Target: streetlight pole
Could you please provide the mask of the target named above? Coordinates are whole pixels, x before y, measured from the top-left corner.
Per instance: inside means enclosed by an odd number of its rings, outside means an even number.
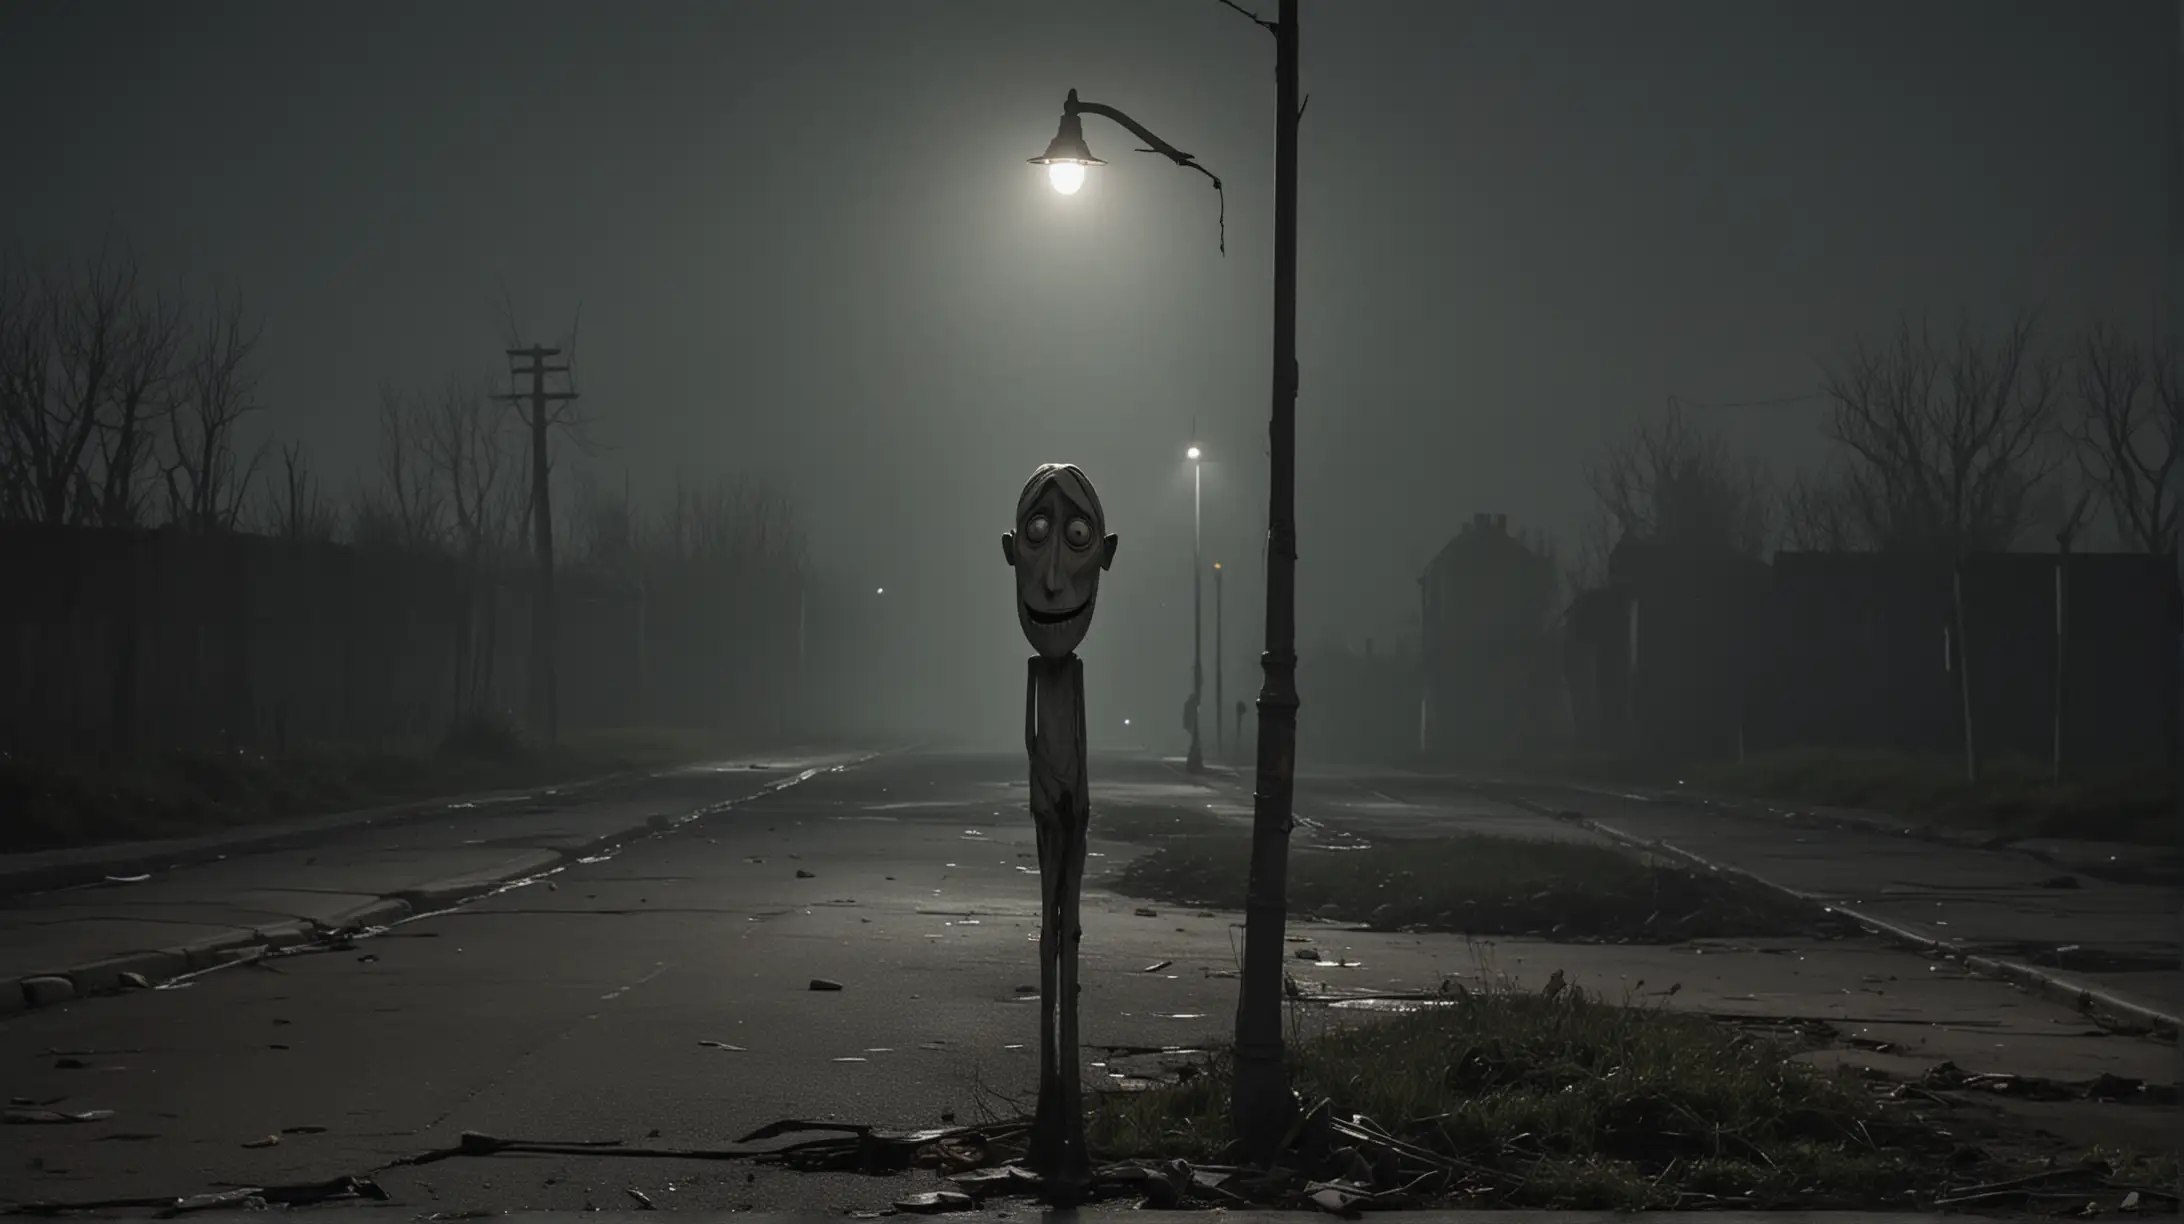
[[[1260,695],[1252,844],[1245,906],[1246,930],[1234,1039],[1231,1125],[1250,1161],[1271,1162],[1297,1113],[1298,1102],[1286,1078],[1282,1024],[1287,849],[1292,823],[1297,710],[1295,632],[1295,410],[1297,390],[1296,307],[1297,128],[1303,105],[1299,82],[1299,0],[1279,0],[1278,20],[1251,19],[1277,37],[1273,340],[1264,676]],[[1082,136],[1082,113],[1103,114],[1141,138],[1149,150],[1208,177],[1219,192],[1220,179],[1114,107],[1080,102],[1073,89],[1067,96],[1061,123],[1045,154],[1030,161],[1046,166],[1054,188],[1067,195],[1081,188],[1087,168],[1106,164],[1092,156]]]
[[[1193,651],[1192,684],[1188,710],[1189,743],[1186,766],[1193,774],[1204,770],[1202,747],[1202,704],[1203,682],[1202,649],[1202,586],[1203,570],[1202,547],[1202,451],[1195,443],[1186,451],[1193,464],[1194,523],[1192,573],[1193,599]]]
[[[1214,675],[1216,695],[1216,755],[1224,764],[1228,758],[1226,742],[1225,719],[1226,705],[1223,679],[1225,652],[1224,648],[1223,571],[1221,563],[1216,562],[1212,565],[1215,593],[1216,646],[1214,662]]]

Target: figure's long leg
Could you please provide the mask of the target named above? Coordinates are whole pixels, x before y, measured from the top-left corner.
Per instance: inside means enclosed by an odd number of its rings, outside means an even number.
[[[1061,856],[1063,864],[1061,905],[1064,921],[1061,945],[1061,996],[1064,1008],[1061,1018],[1061,1106],[1066,1136],[1064,1178],[1073,1181],[1089,1178],[1090,1162],[1086,1148],[1082,1094],[1082,1067],[1079,1028],[1079,952],[1081,937],[1081,886],[1086,856],[1086,843],[1080,805],[1067,835],[1068,844]]]
[[[1032,1168],[1043,1173],[1057,1168],[1064,1140],[1055,1032],[1058,981],[1057,956],[1062,942],[1054,919],[1058,892],[1058,842],[1049,813],[1041,813],[1037,830],[1041,883],[1039,946],[1040,968],[1040,1017],[1037,1102],[1027,1158]]]
[[[1074,751],[1060,857],[1062,1000],[1061,1064],[1063,1110],[1067,1137],[1064,1177],[1072,1183],[1090,1180],[1090,1160],[1086,1147],[1082,1095],[1082,1059],[1078,1024],[1080,1003],[1079,976],[1081,936],[1081,888],[1088,847],[1089,798],[1087,744],[1081,659],[1070,657],[1067,672],[1075,714],[1072,746]]]

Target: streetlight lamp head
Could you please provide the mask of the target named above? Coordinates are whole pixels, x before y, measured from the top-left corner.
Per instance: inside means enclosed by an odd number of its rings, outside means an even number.
[[[1081,117],[1073,108],[1064,112],[1057,132],[1044,154],[1028,160],[1032,163],[1047,166],[1050,183],[1057,191],[1065,195],[1073,194],[1082,186],[1087,168],[1107,164],[1092,155],[1083,137]]]
[[[1194,461],[1199,459],[1202,453],[1199,447],[1193,445],[1187,448],[1186,457]]]

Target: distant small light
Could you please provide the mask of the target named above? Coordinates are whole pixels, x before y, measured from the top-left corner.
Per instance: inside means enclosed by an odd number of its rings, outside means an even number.
[[[1126,717],[1123,721],[1124,725],[1127,726],[1131,725],[1131,720]]]
[[[884,595],[885,591],[884,587],[876,588],[876,594]]]

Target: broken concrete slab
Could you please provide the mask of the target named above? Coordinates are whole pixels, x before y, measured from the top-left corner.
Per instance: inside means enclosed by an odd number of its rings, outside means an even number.
[[[441,819],[335,828],[310,843],[221,858],[140,880],[13,898],[0,906],[0,984],[33,975],[75,980],[70,997],[113,991],[132,972],[153,983],[310,942],[331,932],[392,925],[424,911],[450,907],[626,842],[660,832],[831,769],[849,767],[876,753],[833,753],[788,772],[773,770],[738,775],[725,792],[710,784],[703,798],[663,812],[663,795],[579,795],[562,801],[457,806]],[[690,778],[712,779],[723,770],[660,772],[665,789],[688,796]],[[34,993],[18,987],[0,993],[23,996],[27,1007],[55,994],[49,987]]]
[[[190,970],[189,957],[176,950],[154,950],[119,955],[72,967],[65,974],[75,987],[78,995],[104,992],[121,988],[126,975],[133,974],[152,985],[180,976]]]
[[[450,905],[484,894],[513,881],[542,875],[569,860],[562,852],[551,850],[535,850],[503,860],[491,868],[470,871],[413,887],[398,890],[392,895],[409,904],[414,912],[423,912]]]
[[[71,1001],[77,997],[77,992],[72,981],[64,975],[34,975],[20,980],[19,991],[30,1008],[43,1007]]]

